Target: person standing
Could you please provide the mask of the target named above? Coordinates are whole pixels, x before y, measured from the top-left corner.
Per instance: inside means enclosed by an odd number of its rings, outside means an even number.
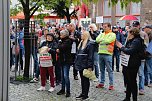
[[[68,34],[70,34],[69,37],[72,41],[72,47],[71,52],[73,60],[72,58],[73,62],[73,65],[72,63],[73,67],[73,75],[75,80],[78,80],[78,76],[76,75],[78,75],[78,71],[76,70],[74,66],[75,66],[74,63],[75,58],[77,50],[78,45],[80,41],[81,34],[76,30],[76,25],[74,23],[70,23],[72,24],[69,24],[68,29],[70,33]]]
[[[145,59],[142,59],[141,61],[141,65],[140,65],[138,73],[139,79],[139,93],[140,95],[144,95],[144,81],[145,77],[144,73],[145,65]],[[148,46],[149,42],[149,38],[147,33],[145,32],[147,31],[141,31],[139,32],[140,36],[144,41],[145,48]],[[134,29],[135,28],[136,28],[140,30],[140,23],[138,21],[134,21],[132,25]]]
[[[116,59],[116,71],[119,72],[119,69],[120,65],[119,67],[120,61],[120,52],[119,48],[115,45],[114,46],[114,50],[112,58],[112,68],[114,72],[114,56]],[[118,28],[119,27],[115,26],[113,27],[113,31],[116,35],[116,40],[120,42],[122,43],[120,44],[124,44],[125,42],[123,34],[120,33]]]
[[[18,31],[17,36],[16,44],[19,51],[19,52],[16,57],[17,57],[16,61],[17,59],[15,67],[16,71],[18,70],[18,62],[20,61],[21,70],[23,70],[23,60],[24,46],[23,42],[24,34],[23,27],[21,24],[18,29],[19,33]]]
[[[65,94],[65,87],[66,89],[66,97],[70,97],[70,83],[69,74],[70,66],[72,62],[72,57],[71,53],[72,43],[71,39],[69,38],[69,34],[68,30],[62,30],[60,33],[60,37],[61,39],[58,45],[58,47],[56,51],[58,54],[59,52],[59,57],[61,66],[62,74],[61,78],[62,80],[62,86],[61,90],[56,94],[59,95]]]
[[[77,97],[75,98],[78,99],[86,100],[88,97],[89,90],[90,84],[89,78],[87,78],[84,76],[83,75],[83,70],[86,69],[87,69],[91,71],[93,70],[94,58],[94,44],[95,44],[92,40],[92,42],[88,39],[90,39],[90,35],[89,32],[85,31],[81,34],[81,41],[78,47],[78,50],[75,61],[75,67],[77,71],[78,69],[81,79],[81,90],[82,90],[80,95]]]
[[[52,92],[53,92],[55,87],[54,82],[55,81],[54,78],[54,71],[53,67],[54,68],[53,66],[55,65],[56,55],[56,48],[57,44],[55,43],[53,34],[47,34],[46,37],[46,41],[43,42],[39,48],[41,49],[39,49],[40,51],[40,67],[41,83],[41,87],[38,89],[36,90],[41,91],[45,90],[46,80],[47,70],[50,77],[50,84],[51,82],[50,86],[51,86],[49,90],[47,91]],[[42,47],[44,50],[42,53]],[[44,48],[45,46],[46,48],[45,50]]]
[[[115,32],[114,34],[111,30],[111,24],[109,23],[104,23],[103,25],[104,33],[99,34],[99,35],[96,39],[96,41],[99,45],[99,52],[98,50],[99,58],[99,63],[101,75],[100,78],[100,83],[95,87],[98,88],[102,88],[104,87],[105,77],[105,68],[107,68],[107,70],[109,77],[109,90],[114,90],[113,81],[113,77],[112,62],[112,56],[114,48],[114,45],[116,37]]]
[[[125,59],[125,64],[123,60],[122,59],[122,64],[123,68],[126,68],[124,72],[125,72],[125,75],[127,83],[126,94],[126,98],[122,101],[130,101],[131,93],[132,95],[133,101],[137,101],[137,97],[138,91],[136,77],[137,79],[137,75],[139,68],[140,64],[141,66],[141,61],[140,54],[143,47],[143,39],[140,37],[139,30],[138,28],[132,28],[129,32],[127,42],[125,47],[118,41],[116,41],[117,48],[118,46],[123,53],[126,60]],[[128,60],[127,58],[128,56]]]
[[[90,32],[89,30],[89,32],[92,40],[94,40],[95,45],[94,49],[95,47],[94,52],[94,60],[93,58],[94,62],[94,65],[95,73],[97,80],[94,81],[98,81],[99,77],[99,69],[98,62],[99,64],[98,57],[99,59],[98,54],[98,45],[95,41],[97,37],[100,33],[97,29],[96,25],[94,24],[93,24],[89,25]]]

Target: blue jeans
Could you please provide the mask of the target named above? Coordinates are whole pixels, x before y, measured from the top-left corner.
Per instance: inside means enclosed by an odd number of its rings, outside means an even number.
[[[148,80],[150,80],[150,84],[152,84],[152,58],[150,58],[146,60],[146,64],[148,73]]]
[[[140,66],[138,71],[139,81],[139,90],[144,90],[144,84],[145,80],[144,71],[145,61],[141,61],[141,66]]]
[[[118,49],[115,49],[112,57],[112,70],[114,70],[114,56],[116,59],[116,70],[119,71],[120,58],[120,53]]]
[[[99,78],[99,73],[98,60],[99,59],[98,54],[97,52],[94,52],[94,66],[96,78]]]
[[[70,82],[69,75],[70,65],[69,64],[66,64],[62,65],[62,78],[61,76],[62,82],[62,90],[65,90],[65,86],[66,88],[66,92],[69,93],[70,93]]]
[[[145,85],[148,85],[148,71],[147,71],[147,66],[145,65],[145,68],[144,68],[144,75],[145,75]],[[146,64],[146,63],[145,63]]]
[[[105,68],[107,68],[107,70],[109,78],[109,84],[112,85],[113,85],[113,76],[112,63],[112,56],[110,55],[99,54],[99,63],[101,75],[100,78],[100,83],[103,84],[104,84],[105,80]]]
[[[39,68],[38,61],[37,52],[37,50],[38,52],[37,47],[33,47],[32,50],[32,54],[34,61],[34,73],[38,72]]]

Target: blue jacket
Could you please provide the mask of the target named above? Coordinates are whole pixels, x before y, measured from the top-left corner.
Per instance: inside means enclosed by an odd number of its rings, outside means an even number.
[[[93,70],[93,65],[94,59],[93,61],[94,53],[94,42],[88,41],[86,48],[85,47],[82,51],[81,46],[77,53],[75,61],[75,69],[79,71],[82,71],[83,69],[92,68]]]
[[[22,31],[21,30],[18,34],[18,41],[20,48],[20,49],[24,49],[23,41],[24,37],[24,32]]]

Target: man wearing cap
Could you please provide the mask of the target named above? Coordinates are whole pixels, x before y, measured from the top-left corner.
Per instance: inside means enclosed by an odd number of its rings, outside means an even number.
[[[144,83],[145,79],[144,70],[145,64],[145,60],[141,60],[141,67],[140,65],[138,73],[139,79],[139,93],[140,95],[144,95]],[[149,43],[149,41],[148,34],[144,31],[140,31],[140,35],[143,40],[144,40],[144,43],[147,47]],[[134,21],[132,25],[132,26],[140,29],[140,23],[138,21]]]
[[[146,59],[146,63],[145,74],[145,84],[149,86],[148,87],[152,87],[152,55],[151,57],[150,53]],[[146,25],[144,28],[144,32],[148,34],[149,38],[149,43],[151,41],[152,27],[151,25]],[[149,79],[150,80],[150,84],[149,81]],[[149,82],[149,85],[148,84]]]
[[[120,56],[120,52],[119,48],[115,45],[114,46],[113,58],[112,61],[113,59],[112,64],[112,68],[114,71],[114,57],[116,57],[116,71],[119,72],[119,68]],[[120,42],[122,44],[126,43],[125,42],[124,37],[124,35],[119,32],[119,30],[117,26],[114,26],[113,29],[113,31],[116,35],[116,40]]]

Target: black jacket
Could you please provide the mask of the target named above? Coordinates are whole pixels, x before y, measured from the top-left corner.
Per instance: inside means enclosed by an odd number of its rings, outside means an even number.
[[[82,69],[92,68],[93,70],[93,65],[94,59],[93,61],[94,53],[94,42],[88,41],[86,48],[85,47],[82,51],[81,46],[77,53],[75,61],[75,69],[79,71],[84,70]]]
[[[81,33],[79,33],[76,29],[74,33],[74,37],[75,39],[74,40],[72,39],[71,38],[72,42],[76,42],[76,46],[78,46],[81,39]],[[70,34],[71,36],[71,33]]]
[[[67,37],[63,39],[62,38],[58,45],[58,49],[60,50],[59,57],[61,64],[71,64],[72,62],[71,47],[72,49],[72,41],[68,38],[70,37]]]
[[[48,46],[46,47],[51,48],[49,52],[52,56],[53,61],[53,65],[55,65],[56,61],[56,55],[57,43],[54,41],[48,42],[50,41],[44,41],[39,48],[43,47],[44,46]]]
[[[98,31],[93,31],[93,33],[90,31],[89,30],[90,35],[93,40],[96,40],[97,36],[101,33]],[[98,43],[95,42],[97,41],[94,42],[95,44],[94,43],[95,47],[94,51],[97,52],[98,52]]]
[[[139,54],[141,50],[143,47],[142,48],[142,43],[143,39],[139,36],[139,37],[134,38],[128,41],[127,40],[126,46],[121,48],[121,52],[122,50],[125,54],[130,55],[130,56],[127,69],[135,69],[133,70],[138,69],[139,69],[139,67],[141,64],[141,60]]]

